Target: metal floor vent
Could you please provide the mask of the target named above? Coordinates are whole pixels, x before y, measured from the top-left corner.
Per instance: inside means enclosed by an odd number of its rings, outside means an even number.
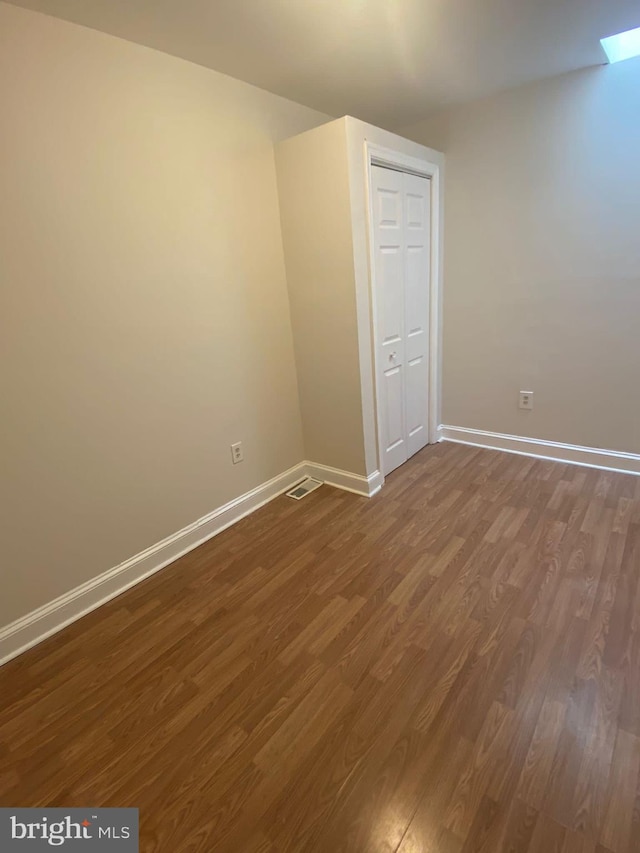
[[[322,482],[311,478],[307,478],[285,494],[295,500],[299,500],[322,485]]]

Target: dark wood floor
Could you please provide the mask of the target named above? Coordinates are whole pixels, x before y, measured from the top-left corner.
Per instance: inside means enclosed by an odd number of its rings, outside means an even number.
[[[298,503],[282,497],[170,567],[0,670],[0,804],[14,806],[139,806],[142,851],[374,853],[507,853],[629,853],[640,850],[640,478],[447,444],[427,449],[389,477],[383,492],[371,501],[324,487]]]

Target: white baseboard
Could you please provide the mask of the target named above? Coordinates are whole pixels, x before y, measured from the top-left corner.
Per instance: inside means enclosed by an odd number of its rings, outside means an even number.
[[[308,475],[335,487],[369,497],[381,488],[382,479],[378,472],[368,478],[308,462],[301,463],[217,509],[117,566],[112,568],[10,624],[0,630],[0,666],[168,565],[291,488]]]
[[[343,490],[367,497],[371,497],[381,490],[384,480],[379,470],[368,476],[355,474],[331,467],[310,462],[306,462],[308,475],[325,483]]]
[[[440,425],[439,430],[439,439],[490,449],[500,450],[527,456],[596,468],[604,470],[640,475],[640,454],[578,446],[556,442],[446,425]]]
[[[79,586],[0,630],[0,665],[30,648],[171,563],[292,487],[307,475],[305,462],[300,464],[233,500],[124,562]]]

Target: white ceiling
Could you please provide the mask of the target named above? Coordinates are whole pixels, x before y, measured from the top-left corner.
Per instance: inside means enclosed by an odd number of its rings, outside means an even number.
[[[236,77],[335,116],[350,114],[390,128],[410,123],[447,104],[474,99],[518,84],[604,62],[599,38],[640,25],[639,0],[12,0],[17,5],[37,10],[150,46]]]

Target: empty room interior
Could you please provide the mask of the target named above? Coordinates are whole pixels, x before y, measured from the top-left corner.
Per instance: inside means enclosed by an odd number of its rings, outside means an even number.
[[[0,853],[56,849],[162,853],[640,853],[640,5],[634,0],[30,0],[0,1],[0,530]]]

